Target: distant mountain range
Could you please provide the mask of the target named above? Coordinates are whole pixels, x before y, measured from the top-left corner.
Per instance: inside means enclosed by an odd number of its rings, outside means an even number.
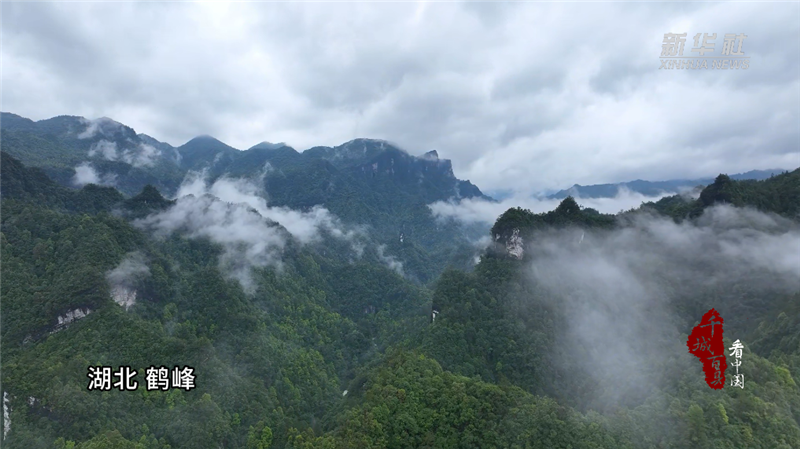
[[[0,129],[3,150],[26,166],[39,168],[61,186],[74,187],[90,184],[114,187],[129,198],[137,195],[149,184],[167,197],[173,197],[189,173],[202,173],[209,184],[223,177],[248,179],[258,185],[270,205],[305,211],[317,206],[323,206],[346,223],[369,227],[376,240],[404,262],[409,271],[424,280],[444,266],[457,242],[467,243],[472,233],[479,237],[485,233],[485,229],[476,229],[470,233],[455,223],[438,223],[427,206],[433,202],[475,198],[490,199],[471,182],[455,178],[450,160],[440,159],[435,151],[416,157],[384,140],[356,139],[335,147],[316,147],[300,152],[282,143],[261,142],[242,152],[210,136],[199,136],[176,148],[109,118],[91,120],[75,116],[61,116],[36,122],[10,113],[0,113]]]
[[[568,189],[562,190],[547,196],[552,199],[563,199],[569,196],[584,198],[613,198],[622,190],[627,190],[647,196],[656,196],[666,194],[675,194],[694,189],[699,186],[705,186],[713,184],[715,177],[689,180],[685,179],[658,181],[637,180],[610,184],[599,184],[584,186],[576,184]],[[782,169],[771,169],[767,170],[752,170],[744,173],[729,175],[732,180],[763,180],[787,171]]]
[[[36,122],[4,113],[0,127],[0,249],[2,253],[0,336],[2,340],[3,448],[275,449],[416,447],[458,448],[567,448],[710,447],[799,448],[800,284],[796,262],[800,221],[800,169],[762,181],[736,180],[721,174],[695,198],[675,194],[618,214],[603,214],[568,197],[551,211],[538,213],[518,207],[506,208],[485,232],[433,216],[430,202],[487,197],[471,183],[455,178],[451,164],[433,152],[414,157],[382,140],[357,139],[336,147],[314,147],[301,153],[283,144],[261,143],[243,152],[205,135],[175,148],[114,121],[64,117]],[[745,339],[747,388],[723,393],[705,386],[699,365],[686,355],[687,330],[710,308],[725,316],[725,335]],[[154,379],[160,384],[169,365],[172,391],[149,391]],[[652,347],[661,350],[657,358],[645,355]]]
[[[268,163],[272,168],[300,168],[318,170],[329,164],[338,171],[366,180],[379,178],[401,184],[435,201],[453,198],[486,197],[479,189],[469,182],[455,179],[450,160],[440,159],[435,151],[416,157],[385,141],[370,139],[357,139],[335,147],[315,147],[301,153],[283,143],[262,142],[244,151],[236,149],[210,136],[199,136],[176,148],[145,134],[137,134],[132,128],[108,118],[92,120],[76,116],[60,116],[45,120],[35,121],[3,111],[0,115],[0,130],[3,134],[3,149],[26,165],[40,168],[62,185],[75,186],[75,166],[88,163],[119,190],[127,195],[135,195],[147,184],[152,184],[168,195],[174,194],[187,172],[206,169],[212,178],[224,175],[245,176],[258,172]]]

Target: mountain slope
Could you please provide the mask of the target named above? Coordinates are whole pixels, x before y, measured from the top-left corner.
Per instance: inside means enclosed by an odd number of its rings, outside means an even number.
[[[800,167],[790,172],[786,172],[761,181],[749,180],[735,180],[725,175],[719,175],[712,184],[703,189],[696,200],[679,195],[665,197],[656,202],[648,202],[643,204],[643,208],[649,208],[679,220],[689,217],[699,216],[703,210],[716,204],[731,204],[735,206],[749,206],[765,212],[772,212],[800,221]]]
[[[78,192],[57,185],[3,153],[2,170],[2,330],[3,390],[7,393],[11,430],[2,447],[51,448],[57,439],[90,445],[104,439],[141,441],[151,447],[245,447],[249,428],[266,419],[281,447],[291,428],[322,420],[342,400],[341,392],[359,366],[397,338],[397,329],[411,329],[426,322],[426,293],[365,252],[360,260],[350,260],[329,241],[303,245],[253,210],[239,209],[229,216],[260,222],[282,234],[281,271],[265,268],[253,271],[258,288],[247,295],[224,263],[224,248],[210,239],[179,231],[160,236],[143,227],[137,216],[173,211],[175,206],[150,186],[129,200],[114,190],[116,200],[92,210],[72,199],[86,191],[113,189],[88,185]],[[138,370],[139,391],[104,393],[86,390],[88,365],[131,366]],[[195,367],[196,391],[144,392],[145,369],[152,365]],[[352,296],[342,274],[359,283],[358,297]],[[218,202],[207,202],[213,210],[224,206]],[[103,429],[117,431],[109,437]]]
[[[636,180],[627,182],[608,184],[601,184],[584,186],[576,184],[570,188],[557,192],[547,197],[555,199],[563,199],[569,196],[584,198],[612,198],[618,195],[621,190],[627,190],[647,196],[655,196],[667,193],[680,193],[691,190],[699,186],[707,186],[714,182],[714,178],[703,178],[691,180],[682,179],[678,180],[654,181]],[[753,170],[743,173],[731,175],[730,178],[736,180],[763,180],[786,171],[781,169],[771,169],[769,170]]]
[[[202,173],[209,185],[221,179],[246,178],[255,183],[270,205],[306,211],[321,206],[349,225],[363,228],[390,254],[404,264],[406,274],[426,283],[451,262],[463,267],[472,256],[472,243],[486,232],[479,226],[463,227],[454,223],[438,223],[427,206],[431,202],[484,196],[476,186],[456,178],[449,160],[440,160],[434,151],[418,158],[383,141],[358,139],[336,147],[316,147],[301,153],[283,144],[261,143],[245,151],[239,151],[210,136],[197,137],[178,147],[173,147],[107,118],[95,120],[66,116],[35,122],[5,112],[0,123],[3,134],[2,149],[29,166],[40,168],[61,185],[73,187],[89,183],[115,187],[127,196],[137,195],[147,185],[155,186],[164,196],[174,196],[182,182]]]
[[[146,136],[141,137],[131,128],[107,118],[93,120],[72,116],[61,116],[35,122],[7,113],[0,115],[0,126],[2,149],[29,166],[40,168],[60,184],[66,186],[80,186],[90,182],[117,186],[124,194],[133,195],[149,183],[165,191],[175,191],[183,177],[183,173],[176,164],[174,151],[169,151],[168,145]]]
[[[177,151],[180,155],[180,165],[183,170],[198,170],[209,167],[213,167],[216,169],[224,167],[239,156],[239,151],[210,136],[199,136],[178,147]]]
[[[0,180],[0,255],[2,259],[2,384],[10,422],[3,448],[101,447],[184,448],[447,447],[583,447],[587,448],[742,447],[787,448],[800,446],[800,358],[796,279],[779,270],[793,247],[783,239],[797,235],[797,222],[740,208],[748,205],[791,216],[800,182],[795,172],[756,182],[720,179],[701,193],[699,214],[677,223],[651,207],[616,216],[596,213],[568,197],[553,211],[540,214],[513,208],[500,216],[490,234],[494,243],[472,272],[448,270],[428,289],[405,279],[382,259],[397,247],[397,254],[419,247],[412,237],[377,250],[372,241],[327,230],[316,240],[302,241],[292,233],[299,210],[267,218],[251,203],[219,201],[213,189],[172,202],[151,185],[129,198],[112,188],[91,185],[69,190],[2,152]],[[409,184],[421,164],[396,153],[376,153],[377,175],[361,176],[362,159],[353,158],[346,164],[304,155],[286,147],[258,147],[240,167],[235,159],[212,180],[225,180],[234,169],[282,194],[286,205],[305,198],[269,184],[294,177],[316,187],[297,190],[324,198],[331,207],[346,207],[326,187],[330,181],[357,190],[369,185],[377,197],[351,203],[365,208],[380,200],[380,189]],[[725,347],[740,337],[746,348],[741,369],[746,376],[746,389],[711,390],[703,383],[700,366],[686,352],[687,330],[712,306],[725,317]],[[88,391],[89,366],[131,367],[137,371],[138,391]],[[191,390],[147,391],[144,386],[148,367],[193,366],[197,387]],[[410,201],[376,205],[376,218],[382,210],[414,210]],[[281,239],[274,252],[260,252],[271,239]],[[754,250],[771,242],[769,258]],[[251,290],[237,275],[248,269]],[[408,191],[409,198],[425,197],[425,191]],[[757,235],[754,247],[739,245]]]

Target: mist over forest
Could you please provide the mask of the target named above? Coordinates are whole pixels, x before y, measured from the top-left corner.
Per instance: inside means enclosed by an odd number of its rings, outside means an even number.
[[[456,178],[448,161],[429,154],[414,156],[381,140],[360,139],[335,147],[298,151],[281,144],[236,151],[211,138],[198,138],[177,149],[146,138],[154,164],[144,166],[117,158],[119,153],[99,154],[97,144],[115,136],[121,141],[105,148],[141,147],[123,125],[103,120],[105,135],[85,119],[64,117],[53,123],[15,121],[6,115],[2,124],[2,290],[4,447],[46,448],[351,447],[794,447],[800,444],[800,390],[796,381],[800,356],[800,169],[760,180],[735,180],[723,174],[697,193],[641,197],[626,191],[616,198],[530,200],[533,211],[491,199],[470,183]],[[685,350],[689,332],[712,307],[725,319],[724,343],[744,342],[745,388],[710,389],[704,382],[701,364]],[[86,387],[89,366],[132,367],[140,384],[135,391],[94,391]],[[190,366],[196,374],[196,388],[146,389],[148,367]],[[88,184],[74,182],[88,163],[101,167]],[[609,214],[593,208],[618,200],[619,213]]]
[[[800,74],[799,3],[646,3],[434,2],[329,3],[237,2],[0,2],[0,377],[2,449],[800,449]]]

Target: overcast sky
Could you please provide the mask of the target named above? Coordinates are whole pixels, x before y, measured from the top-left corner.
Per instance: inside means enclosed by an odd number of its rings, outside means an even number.
[[[357,137],[384,138],[417,155],[435,148],[443,158],[452,159],[457,177],[471,180],[484,190],[508,189],[526,192],[605,182],[691,178],[769,168],[800,167],[800,3],[598,3],[594,4],[368,3],[325,4],[243,3],[229,5],[174,3],[2,3],[2,110],[38,120],[58,115],[107,116],[175,146],[199,134],[210,134],[241,150],[263,141],[283,141],[300,150],[317,145],[337,145]],[[724,33],[746,33],[742,49],[751,59],[748,70],[659,70],[662,41],[666,32],[687,32],[684,55],[690,55],[695,33],[717,33],[715,56],[720,56]]]

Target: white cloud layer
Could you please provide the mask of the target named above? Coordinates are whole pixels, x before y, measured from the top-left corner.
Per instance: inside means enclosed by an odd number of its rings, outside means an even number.
[[[255,181],[241,178],[221,178],[209,185],[204,173],[191,173],[180,187],[176,204],[167,210],[136,221],[136,225],[153,231],[159,236],[166,236],[174,232],[181,232],[191,238],[207,238],[223,247],[223,252],[219,261],[220,269],[230,277],[237,280],[248,293],[255,290],[252,269],[270,266],[280,269],[282,262],[282,252],[290,236],[305,244],[317,242],[326,234],[336,238],[352,241],[359,233],[358,229],[346,229],[339,220],[324,207],[316,206],[307,212],[297,211],[283,207],[271,207],[263,196],[264,192]]]
[[[797,3],[350,3],[346,4],[240,3],[4,3],[2,16],[3,108],[38,120],[60,114],[112,117],[140,131],[177,145],[199,134],[210,134],[240,149],[264,140],[284,141],[300,149],[318,145],[334,145],[359,137],[385,138],[418,155],[432,148],[453,161],[455,173],[486,190],[509,189],[524,192],[641,178],[652,180],[704,177],[751,170],[800,167],[800,31],[795,24],[800,8]],[[751,58],[749,70],[658,70],[663,37],[666,32],[688,32],[685,54],[690,55],[693,33],[718,33],[717,49],[724,33],[746,33],[743,51]]]
[[[377,255],[379,259],[382,263],[401,276],[405,276],[403,269],[403,264],[393,256],[386,253],[386,245],[377,245]]]
[[[104,140],[100,140],[92,145],[88,153],[89,157],[93,157],[97,155],[101,156],[107,160],[114,161],[118,159],[117,147],[116,143]]]
[[[125,256],[118,266],[106,273],[106,279],[109,281],[111,298],[126,310],[135,304],[138,293],[135,287],[137,281],[150,276],[150,270],[146,263],[144,255],[138,251],[129,253]]]
[[[244,204],[258,212],[261,216],[281,224],[298,240],[302,243],[311,243],[321,238],[321,231],[325,231],[338,238],[351,239],[359,232],[355,229],[346,230],[340,220],[323,207],[318,205],[305,212],[283,207],[269,206],[263,188],[259,186],[268,169],[262,172],[262,179],[254,180],[242,178],[232,178],[222,177],[209,186],[203,173],[191,173],[180,187],[177,196],[179,198],[189,195],[199,196],[209,194],[225,202],[235,204]]]
[[[135,282],[140,279],[150,275],[150,271],[145,261],[144,255],[139,252],[132,252],[125,256],[118,266],[106,273],[106,277],[110,284],[115,287],[119,286],[128,288],[133,287]]]
[[[246,291],[253,292],[255,287],[252,275],[252,268],[270,266],[281,267],[281,252],[288,238],[275,223],[269,221],[245,204],[234,204],[222,201],[210,195],[197,196],[189,195],[179,199],[176,204],[166,211],[138,220],[135,224],[140,227],[153,230],[157,236],[165,237],[174,232],[180,232],[190,238],[207,238],[223,247],[219,262],[220,269],[230,277],[239,281]]]
[[[667,217],[639,216],[628,226],[609,232],[585,232],[585,238],[577,241],[574,229],[543,233],[527,242],[526,254],[531,255],[531,261],[525,272],[535,287],[545,290],[554,303],[568,312],[570,319],[560,338],[565,364],[584,359],[586,372],[603,388],[598,400],[605,404],[616,404],[628,394],[649,394],[661,379],[665,352],[691,358],[686,351],[684,331],[692,323],[676,322],[675,299],[691,297],[694,304],[701,300],[717,309],[726,320],[726,336],[732,331],[731,322],[748,320],[745,300],[763,301],[770,294],[791,294],[800,290],[800,228],[795,222],[776,215],[728,206],[716,206],[705,211],[698,221],[677,224]]]
[[[102,175],[88,162],[85,162],[78,165],[74,168],[75,174],[72,179],[72,183],[76,186],[81,187],[87,184],[93,184],[109,186],[113,186],[116,181],[116,175],[109,173]]]
[[[519,196],[515,196],[498,202],[494,202],[476,198],[463,199],[459,201],[439,201],[429,205],[433,215],[439,219],[454,219],[468,224],[475,223],[482,223],[493,224],[497,218],[510,208],[519,207],[530,210],[535,213],[547,212],[555,209],[562,200]],[[672,194],[668,194],[657,196],[647,196],[625,189],[620,189],[619,193],[613,198],[576,198],[577,202],[582,206],[596,209],[600,212],[613,214],[638,207],[644,202],[653,201]]]
[[[130,149],[124,151],[121,156],[122,160],[136,167],[140,167],[153,166],[156,160],[160,155],[160,150],[148,144],[141,143]]]
[[[131,143],[129,147],[119,151],[117,143],[106,140],[100,140],[92,144],[88,153],[89,158],[97,156],[109,161],[115,161],[119,160],[137,167],[148,167],[153,166],[156,161],[160,156],[160,150],[148,144],[143,143],[135,144]]]

